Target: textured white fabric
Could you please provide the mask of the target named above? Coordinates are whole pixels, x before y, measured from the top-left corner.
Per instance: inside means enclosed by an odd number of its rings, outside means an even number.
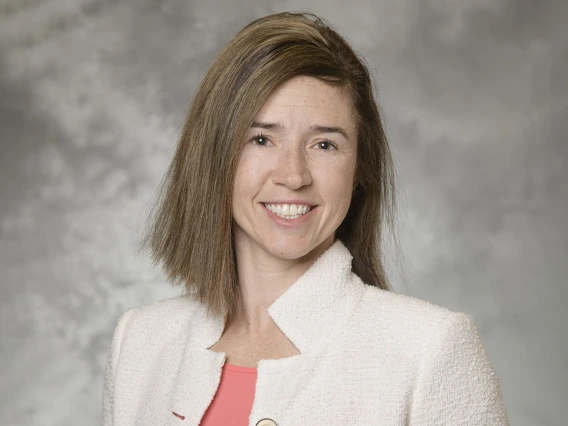
[[[249,421],[250,426],[265,418],[273,419],[279,426],[320,425],[507,425],[508,421],[498,382],[471,318],[417,299],[377,289],[364,284],[351,270],[351,254],[340,241],[336,242],[267,310],[277,325],[300,351],[299,355],[277,360],[259,361],[255,397]],[[128,311],[118,320],[108,358],[103,399],[103,426],[153,425],[198,425],[217,389],[226,355],[208,350],[222,335],[223,319],[208,316],[205,309],[190,296],[182,296]]]

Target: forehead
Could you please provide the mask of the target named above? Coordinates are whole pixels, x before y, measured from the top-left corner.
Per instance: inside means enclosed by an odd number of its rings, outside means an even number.
[[[346,88],[334,86],[312,77],[298,76],[284,83],[276,89],[263,105],[255,118],[258,121],[280,121],[284,126],[294,124],[299,126],[303,124],[310,125],[316,124],[323,125],[340,125],[354,133],[356,127],[350,93]]]

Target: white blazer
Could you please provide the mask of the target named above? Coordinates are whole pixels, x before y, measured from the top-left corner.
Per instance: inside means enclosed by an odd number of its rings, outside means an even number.
[[[413,298],[365,285],[351,270],[351,253],[337,240],[267,311],[301,354],[277,360],[263,360],[258,363],[256,388],[249,426],[260,424],[274,426],[327,425],[509,425],[499,385],[471,317]],[[209,317],[204,307],[188,295],[129,310],[117,322],[107,362],[103,401],[103,425],[197,426],[214,396],[219,383],[225,354],[207,350],[222,336],[225,319]]]

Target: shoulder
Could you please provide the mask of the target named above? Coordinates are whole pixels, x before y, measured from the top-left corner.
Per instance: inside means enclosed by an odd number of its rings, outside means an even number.
[[[365,288],[361,306],[362,313],[381,320],[382,321],[387,321],[393,325],[397,325],[402,328],[407,327],[414,329],[419,328],[423,331],[441,323],[449,321],[466,320],[471,317],[464,313],[451,310],[428,301],[411,296],[380,289],[367,285],[361,283]]]
[[[115,332],[126,337],[135,335],[137,340],[153,340],[158,339],[163,340],[186,332],[189,325],[198,314],[203,314],[204,308],[195,298],[190,295],[183,295],[160,301],[147,305],[138,306],[123,313],[117,323]]]
[[[198,301],[190,295],[183,295],[159,301],[147,305],[143,305],[130,309],[132,317],[145,321],[153,321],[164,317],[165,316],[169,318],[184,317],[193,312],[201,307]]]
[[[457,341],[466,339],[479,341],[479,337],[472,318],[463,312],[456,312],[430,302],[410,296],[379,289],[362,283],[359,279],[355,277],[364,288],[364,293],[359,308],[353,317],[352,324],[355,333],[363,333],[367,336],[375,336],[378,341],[387,342],[394,353],[420,357],[431,348],[431,342],[437,338]]]
[[[411,423],[428,424],[440,424],[440,419],[449,419],[443,424],[476,424],[508,425],[508,421],[499,383],[472,317],[462,312],[456,312],[416,298],[370,287],[366,290],[352,331],[362,337],[361,332],[365,332],[365,337],[372,336],[373,355],[385,357],[391,369],[404,364],[402,375],[411,371],[414,378]]]

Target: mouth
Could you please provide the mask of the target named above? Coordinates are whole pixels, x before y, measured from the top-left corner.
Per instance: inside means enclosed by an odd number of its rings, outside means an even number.
[[[312,206],[304,204],[272,204],[262,203],[265,208],[276,215],[284,219],[290,220],[299,218],[308,213],[317,206]]]

